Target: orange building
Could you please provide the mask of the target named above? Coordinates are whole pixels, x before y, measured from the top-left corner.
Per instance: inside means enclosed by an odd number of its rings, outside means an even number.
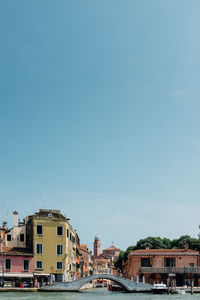
[[[90,253],[88,247],[88,245],[86,244],[81,244],[80,247],[79,251],[80,255],[80,263],[81,277],[84,277],[89,276],[89,267]]]
[[[118,258],[121,251],[119,248],[117,248],[113,245],[103,250],[102,254],[100,248],[100,238],[97,236],[95,236],[94,245],[93,267],[93,269],[95,274],[100,274],[104,273],[117,275],[119,273],[118,272],[114,265],[115,262]]]
[[[185,249],[150,249],[147,247],[146,249],[136,250],[129,253],[128,260],[123,267],[123,276],[136,281],[144,281],[150,283],[158,282],[162,282],[167,283],[167,279],[172,276],[176,281],[177,286],[182,286],[193,279],[195,284],[198,285],[198,280],[200,275],[199,260],[199,252],[197,251]]]
[[[111,245],[113,246],[111,246],[108,248],[107,248],[104,250],[103,251],[101,255],[101,256],[105,257],[110,258],[111,261],[113,262],[117,261],[118,258],[121,251],[120,249],[115,247],[116,246]]]
[[[75,238],[76,242],[76,278],[77,280],[80,276],[81,271],[80,268],[80,239],[77,233],[76,234]]]
[[[108,248],[104,249],[103,252],[96,258],[103,258],[108,260],[108,264],[110,269],[112,270],[109,272],[115,275],[119,274],[118,273],[117,269],[115,268],[114,264],[117,260],[121,251],[120,249],[115,247],[115,245],[114,247],[113,245]]]

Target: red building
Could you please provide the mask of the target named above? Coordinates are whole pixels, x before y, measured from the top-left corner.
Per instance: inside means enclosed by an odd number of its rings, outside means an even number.
[[[195,285],[198,285],[199,275],[200,277],[199,258],[199,252],[197,251],[185,249],[153,249],[145,248],[147,249],[136,250],[129,253],[128,260],[123,267],[123,276],[136,281],[144,281],[150,283],[158,282],[162,282],[167,283],[168,278],[175,278],[177,286],[182,286],[188,282],[194,279]]]

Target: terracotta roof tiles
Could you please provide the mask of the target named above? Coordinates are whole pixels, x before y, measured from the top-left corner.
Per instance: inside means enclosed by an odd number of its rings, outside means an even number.
[[[29,255],[33,256],[33,252],[32,254],[28,249],[24,248],[16,248],[8,247],[4,247],[3,249],[3,253],[2,251],[1,254],[14,255]]]
[[[199,252],[195,250],[185,249],[138,249],[140,250],[135,250],[130,252],[131,255],[138,254],[149,254],[158,253],[162,254],[163,252],[163,254],[172,253],[177,254],[182,253],[199,254]]]
[[[103,250],[104,251],[122,251],[120,249],[115,247],[116,246],[110,246],[110,247]]]

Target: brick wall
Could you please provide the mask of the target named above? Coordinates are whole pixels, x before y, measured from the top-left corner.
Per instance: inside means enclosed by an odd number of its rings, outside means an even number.
[[[180,268],[187,268],[191,267],[191,263],[194,268],[199,267],[199,253],[196,251],[181,249],[143,249],[139,250],[133,251],[128,255],[128,262],[123,265],[123,276],[130,279],[137,280],[137,276],[141,279],[144,275],[147,282],[159,281],[164,280],[168,277],[168,274],[160,274],[155,271],[153,275],[150,271],[148,275],[147,273],[141,274],[141,258],[149,258],[152,268],[165,268],[165,258],[170,258],[175,259],[175,266],[173,267]]]

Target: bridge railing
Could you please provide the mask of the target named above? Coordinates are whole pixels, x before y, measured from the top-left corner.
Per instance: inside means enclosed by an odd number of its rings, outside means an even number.
[[[195,268],[195,267],[184,268],[172,267],[157,268],[147,267],[142,267],[141,269],[140,267],[140,272],[143,273],[161,273],[167,273],[165,274],[174,273],[182,274],[191,273],[200,274],[200,268],[198,267]]]

